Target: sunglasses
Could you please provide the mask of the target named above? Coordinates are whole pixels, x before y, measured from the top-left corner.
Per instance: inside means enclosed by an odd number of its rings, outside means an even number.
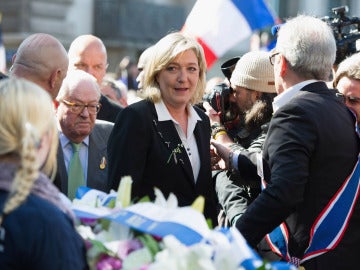
[[[86,107],[89,113],[90,114],[94,115],[98,113],[101,107],[101,104],[82,104],[68,101],[64,99],[60,102],[62,102],[69,107],[71,112],[74,113],[78,114],[82,112]]]
[[[341,93],[336,93],[336,96],[342,100],[342,102],[346,103],[347,102],[348,104],[355,105],[360,104],[360,97],[348,96],[345,95]]]

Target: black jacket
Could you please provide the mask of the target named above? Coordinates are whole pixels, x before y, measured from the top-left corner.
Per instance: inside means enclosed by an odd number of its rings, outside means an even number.
[[[105,120],[114,123],[119,112],[122,111],[123,107],[112,100],[101,94],[100,100],[99,103],[101,104],[101,108],[98,114],[97,115],[97,119],[101,120]]]
[[[324,82],[316,82],[306,86],[289,102],[279,109],[273,116],[264,146],[263,157],[263,170],[265,180],[269,183],[267,187],[248,208],[244,215],[238,219],[236,226],[251,245],[256,246],[266,233],[270,232],[283,221],[287,223],[290,235],[289,248],[291,255],[301,258],[308,244],[311,227],[315,220],[352,170],[356,162],[359,151],[359,141],[355,129],[355,119],[343,103],[338,100],[333,92],[328,89]],[[358,200],[349,225],[343,238],[335,250],[314,258],[304,264],[305,269],[358,269],[358,252],[360,244],[360,201]]]
[[[20,270],[24,269],[45,270],[51,269],[58,270],[78,270],[89,269],[86,260],[85,244],[80,235],[76,232],[72,222],[69,217],[54,205],[43,199],[35,195],[31,194],[21,206],[5,217],[1,226],[1,230],[4,234],[1,233],[0,245],[3,249],[0,250],[0,269],[5,270]],[[9,192],[0,191],[0,209],[3,209],[4,204]]]
[[[201,167],[196,183],[193,174],[191,165],[185,149],[181,148],[181,153],[176,153],[176,161],[173,157],[169,158],[172,152],[182,142],[172,121],[159,121],[154,104],[146,99],[126,107],[119,115],[109,139],[108,146],[109,168],[109,181],[113,189],[117,190],[121,176],[129,175],[133,178],[132,197],[139,199],[147,195],[154,199],[154,187],[159,188],[167,198],[171,191],[176,195],[180,206],[190,206],[199,195],[205,196],[205,217],[211,218],[216,225],[217,216],[215,186],[211,178],[210,153],[210,125],[208,117],[200,109],[195,108],[202,121],[197,122],[194,132],[199,152]]]

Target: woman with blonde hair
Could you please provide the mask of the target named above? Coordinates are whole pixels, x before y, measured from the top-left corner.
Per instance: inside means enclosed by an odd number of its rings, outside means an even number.
[[[54,175],[56,168],[56,154],[58,143],[58,135],[51,97],[43,89],[31,82],[21,79],[5,79],[0,82],[0,218],[0,269],[88,269],[85,256],[84,242],[75,230],[71,212],[63,203],[59,192],[46,175]]]
[[[204,215],[217,224],[216,196],[214,184],[211,179],[210,156],[210,122],[205,113],[193,105],[199,102],[202,98],[206,83],[206,66],[203,49],[197,41],[179,32],[174,32],[165,36],[154,45],[144,70],[143,100],[133,104],[126,108],[119,114],[108,143],[109,165],[109,180],[113,188],[117,189],[121,176],[129,175],[133,178],[132,196],[135,200],[147,195],[154,199],[154,187],[158,188],[167,196],[171,193],[176,195],[180,206],[190,205],[200,194],[205,197],[205,206]]]

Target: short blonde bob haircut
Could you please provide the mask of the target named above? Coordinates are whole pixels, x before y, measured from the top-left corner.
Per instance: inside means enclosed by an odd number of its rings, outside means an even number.
[[[156,78],[160,71],[164,69],[180,54],[188,50],[193,50],[198,60],[199,70],[199,80],[197,84],[195,92],[190,101],[191,104],[195,104],[202,100],[206,85],[206,63],[203,49],[199,43],[195,39],[185,35],[185,34],[178,32],[173,32],[160,39],[154,46],[149,57],[149,59],[144,68],[144,92],[142,97],[149,99],[155,103],[161,100],[161,95],[158,82],[157,82]]]

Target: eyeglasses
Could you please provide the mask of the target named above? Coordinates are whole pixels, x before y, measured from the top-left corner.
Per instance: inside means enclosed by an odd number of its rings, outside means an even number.
[[[348,96],[345,95],[341,93],[336,93],[336,96],[340,98],[344,103],[346,102],[352,105],[356,105],[360,103],[360,97]]]
[[[276,55],[281,54],[278,52],[276,52],[274,53],[269,56],[269,60],[272,66],[273,64],[274,66],[274,60]]]
[[[76,113],[77,114],[83,112],[84,108],[86,107],[89,113],[90,114],[94,115],[98,113],[101,107],[101,104],[81,104],[73,102],[68,101],[63,99],[62,102],[67,105],[72,113]]]

